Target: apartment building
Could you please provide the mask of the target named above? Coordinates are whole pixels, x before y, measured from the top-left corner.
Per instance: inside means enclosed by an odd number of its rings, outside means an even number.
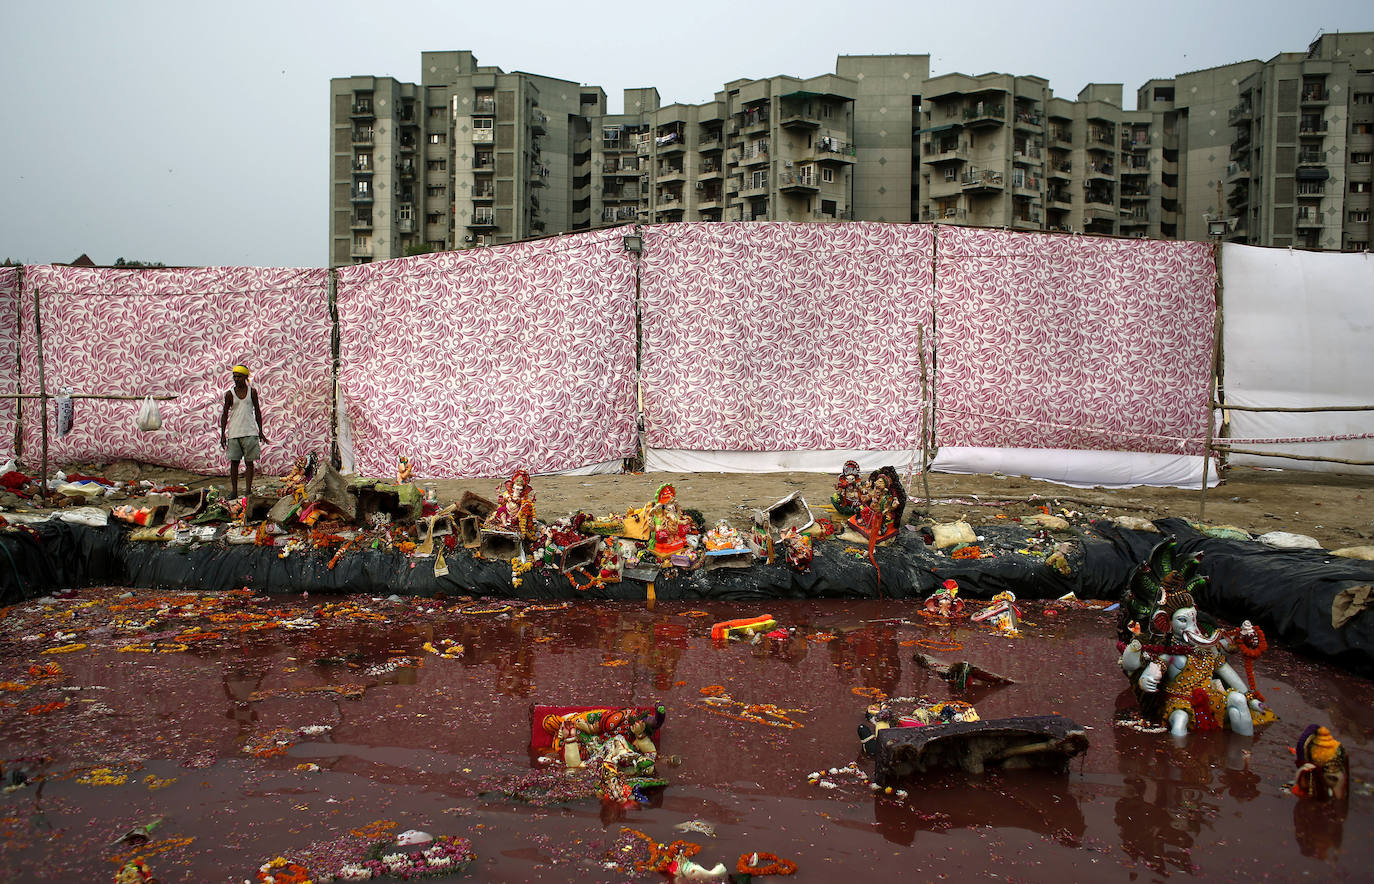
[[[1233,227],[1231,239],[1310,249],[1367,251],[1371,240],[1371,157],[1374,152],[1374,34],[1324,34],[1312,43],[1307,53],[1280,53],[1238,84],[1238,100],[1227,117],[1234,130],[1228,175],[1228,215]]]
[[[1136,110],[1124,110],[1121,84],[1088,84],[1072,99],[1056,97],[1043,77],[998,73],[929,75],[929,55],[839,56],[833,75],[730,80],[707,103],[663,105],[655,87],[625,89],[622,114],[609,114],[602,88],[479,64],[470,51],[423,52],[420,84],[366,75],[331,80],[330,260],[333,265],[395,257],[421,250],[466,248],[630,222],[721,221],[935,221],[993,227],[1204,241],[1222,229],[1231,242],[1359,251],[1368,248],[1374,116],[1374,33],[1321,35],[1307,50],[1150,80],[1136,91]]]

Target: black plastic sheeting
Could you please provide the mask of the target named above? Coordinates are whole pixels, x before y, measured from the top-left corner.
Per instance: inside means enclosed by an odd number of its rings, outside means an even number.
[[[999,555],[958,561],[927,547],[915,531],[903,531],[893,543],[874,551],[882,581],[864,552],[842,541],[819,542],[810,572],[800,574],[781,564],[693,571],[664,570],[653,583],[657,599],[745,601],[798,598],[884,598],[922,600],[948,578],[958,581],[961,597],[981,601],[1008,590],[1021,599],[1052,599],[1073,591],[1079,598],[1118,599],[1126,589],[1133,570],[1166,535],[1175,536],[1182,554],[1202,553],[1200,571],[1210,579],[1197,601],[1204,611],[1235,624],[1247,618],[1264,630],[1271,642],[1374,678],[1374,612],[1359,614],[1338,630],[1331,625],[1331,601],[1341,589],[1374,582],[1374,562],[1346,559],[1315,550],[1275,550],[1253,542],[1211,538],[1179,518],[1156,521],[1160,534],[1122,529],[1106,522],[1095,523],[1074,544],[1071,576],[1063,576],[1036,557],[1004,554],[1025,546],[1034,533],[1018,526],[982,526],[980,546]],[[122,585],[163,590],[227,590],[245,587],[265,593],[358,594],[438,597],[463,595],[552,601],[581,598],[643,600],[649,586],[635,579],[579,591],[566,576],[540,567],[524,573],[517,588],[508,563],[478,560],[462,549],[445,554],[449,574],[435,577],[432,558],[417,559],[391,550],[362,549],[348,552],[330,569],[333,550],[294,552],[282,558],[279,548],[206,544],[194,548],[125,540],[127,529],[119,523],[97,528],[52,521],[34,525],[34,531],[1,533],[0,604],[11,604],[66,588],[97,585]]]
[[[1179,554],[1201,554],[1198,572],[1209,578],[1206,588],[1195,594],[1198,607],[1216,617],[1236,624],[1248,619],[1264,631],[1269,642],[1311,657],[1319,658],[1369,678],[1374,678],[1374,611],[1359,614],[1338,629],[1332,626],[1332,601],[1345,588],[1374,583],[1374,562],[1334,556],[1323,550],[1279,550],[1250,541],[1211,538],[1181,519],[1171,518],[1154,522],[1162,534],[1125,530],[1108,523],[1095,523],[1085,542],[1086,558],[1082,572],[1082,597],[1119,598],[1129,584],[1131,568],[1148,558],[1150,550],[1167,535],[1175,537]]]

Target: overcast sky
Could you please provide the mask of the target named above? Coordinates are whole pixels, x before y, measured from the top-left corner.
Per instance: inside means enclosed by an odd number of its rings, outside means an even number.
[[[312,2],[241,0],[230,2],[7,2],[0,70],[6,95],[0,163],[9,184],[0,203],[0,256],[29,263],[67,262],[84,252],[101,265],[121,257],[179,265],[323,266],[327,263],[329,84],[331,77],[368,73],[418,83],[421,51],[471,49],[481,63],[603,86],[616,113],[625,87],[656,86],[665,102],[703,103],[728,80],[785,74],[805,77],[833,71],[838,54],[930,54],[932,74],[1000,72],[1046,77],[1056,94],[1071,98],[1087,82],[1121,82],[1129,105],[1143,80],[1305,48],[1322,31],[1374,31],[1374,4],[1366,0],[1132,2],[813,2],[518,2]]]

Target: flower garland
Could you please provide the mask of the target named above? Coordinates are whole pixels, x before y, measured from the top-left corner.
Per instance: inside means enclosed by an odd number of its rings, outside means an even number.
[[[1249,686],[1254,697],[1262,702],[1266,702],[1264,696],[1257,688],[1254,673],[1254,660],[1268,650],[1267,640],[1262,630],[1258,627],[1252,626],[1254,634],[1253,639],[1248,639],[1238,630],[1232,632],[1231,636],[1233,643],[1241,653]]]
[[[257,877],[262,884],[311,884],[312,879],[308,870],[302,865],[289,861],[279,856],[262,865],[259,869]]]
[[[45,655],[62,654],[70,653],[82,650],[87,648],[87,644],[77,642],[46,649],[40,653]]]
[[[981,548],[977,545],[968,545],[953,551],[950,557],[955,560],[970,560],[982,558],[983,554]]]
[[[698,855],[702,848],[699,844],[681,839],[676,840],[666,846],[642,831],[627,827],[621,830],[621,835],[628,835],[642,840],[649,848],[650,854],[648,860],[635,860],[634,865],[636,871],[643,872],[652,870],[661,874],[669,874],[669,867],[679,856],[689,858]]]
[[[428,652],[442,657],[446,659],[454,659],[461,658],[465,652],[464,645],[450,639],[441,639],[439,647],[428,641],[422,645],[422,649]]]
[[[782,859],[771,853],[760,851],[750,854],[741,854],[737,862],[736,868],[739,873],[752,876],[791,875],[798,869],[796,863],[789,860]]]
[[[34,706],[26,710],[26,714],[31,715],[37,715],[44,714],[61,709],[68,705],[68,701],[64,700],[59,700]]]
[[[157,640],[152,642],[130,644],[119,648],[117,652],[160,653],[172,653],[188,651],[189,647],[186,643]]]

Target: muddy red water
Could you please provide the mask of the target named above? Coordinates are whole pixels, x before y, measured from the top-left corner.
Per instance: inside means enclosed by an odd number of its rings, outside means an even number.
[[[495,881],[654,881],[663,875],[635,871],[625,851],[627,826],[665,843],[681,838],[702,845],[697,861],[734,867],[740,854],[763,851],[797,863],[794,880],[829,881],[864,873],[917,880],[972,877],[1030,881],[1149,880],[1192,875],[1217,880],[1365,879],[1374,857],[1369,790],[1374,693],[1371,683],[1273,648],[1256,666],[1258,685],[1282,719],[1251,738],[1205,733],[1179,741],[1116,724],[1118,708],[1128,704],[1108,613],[1029,603],[1021,638],[1004,638],[978,626],[872,622],[912,615],[909,603],[795,600],[765,604],[583,603],[552,610],[450,600],[262,599],[100,591],[65,600],[10,608],[0,622],[0,717],[6,776],[34,780],[0,797],[0,879],[14,881],[107,881],[122,860],[142,855],[162,882],[255,880],[261,863],[358,830],[395,835],[406,828],[469,837],[478,857],[462,878]],[[983,718],[1057,712],[1088,728],[1091,748],[1064,773],[941,774],[910,782],[906,798],[876,796],[846,765],[874,771],[859,753],[855,727],[874,696],[949,698],[950,685],[911,661],[915,651],[973,662],[1016,679],[1017,685],[966,693]],[[530,704],[651,704],[668,707],[660,747],[667,786],[642,805],[615,810],[593,799],[530,802],[504,794],[513,783],[531,780]],[[1294,766],[1288,747],[1310,723],[1327,724],[1351,752],[1354,789],[1345,806],[1301,802],[1285,790]],[[711,623],[763,612],[793,630],[788,639],[712,644]],[[161,817],[146,845],[113,844],[122,833]],[[465,646],[461,658],[438,656],[445,639]],[[691,820],[714,834],[674,828]],[[816,772],[835,788],[809,783]]]

